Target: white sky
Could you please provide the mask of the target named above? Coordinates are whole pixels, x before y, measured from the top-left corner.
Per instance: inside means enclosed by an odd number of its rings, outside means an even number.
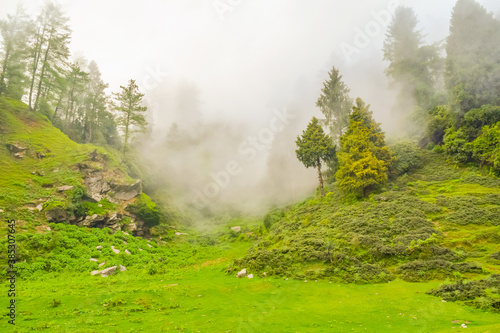
[[[175,94],[170,88],[181,79],[194,82],[201,90],[202,110],[205,115],[247,121],[261,119],[268,106],[282,107],[298,94],[296,88],[300,80],[308,83],[307,88],[312,90],[311,99],[306,103],[312,110],[327,71],[334,65],[339,68],[354,97],[360,96],[373,106],[375,113],[382,121],[391,101],[383,71],[384,67],[381,50],[385,27],[369,39],[369,45],[361,49],[351,62],[347,62],[340,50],[341,43],[353,44],[357,29],[365,29],[375,22],[372,13],[393,7],[395,3],[414,7],[419,17],[423,31],[433,40],[443,39],[447,34],[450,15],[455,0],[362,0],[357,1],[323,0],[150,0],[138,1],[116,0],[64,0],[60,2],[70,18],[73,32],[71,46],[72,52],[82,52],[87,59],[96,61],[111,91],[116,91],[132,77],[148,92],[155,83],[150,72],[158,72],[158,80],[162,83],[160,95],[169,96]],[[0,0],[0,17],[13,12],[18,0]],[[160,103],[155,109],[157,121],[168,122],[169,107]],[[214,7],[215,2],[236,4],[221,19]],[[24,0],[24,4],[32,14],[37,14],[42,0]],[[479,0],[487,9],[499,13],[500,5],[497,0]]]

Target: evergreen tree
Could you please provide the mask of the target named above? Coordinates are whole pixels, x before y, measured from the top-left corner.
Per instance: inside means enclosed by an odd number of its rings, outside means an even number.
[[[50,2],[46,2],[43,7],[41,12],[37,18],[33,38],[30,49],[31,56],[30,75],[30,83],[28,97],[28,103],[30,110],[38,110],[40,99],[43,93],[46,97],[54,87],[54,83],[58,82],[57,78],[63,75],[64,70],[69,54],[70,29],[68,23],[69,19],[64,16],[60,6]],[[55,79],[52,82],[49,78]]]
[[[379,124],[374,121],[372,113],[362,100],[358,98],[349,119],[349,126],[346,132],[341,138],[341,150],[339,154],[339,166],[336,175],[338,187],[341,189],[352,193],[361,192],[364,197],[370,188],[387,180],[387,176],[388,167],[392,160],[392,155],[385,145],[385,134],[381,130]]]
[[[460,119],[471,109],[480,107],[487,104],[500,105],[500,46],[500,23],[478,3],[473,0],[458,0],[453,10],[449,34],[446,47],[447,55],[445,77],[445,81],[451,104],[456,107]]]
[[[26,77],[25,72],[26,68],[27,54],[26,46],[28,42],[30,31],[30,21],[23,7],[20,4],[17,8],[15,15],[7,15],[7,20],[0,20],[0,33],[2,37],[0,44],[0,71],[0,94],[6,94],[16,99],[21,99],[24,93]]]
[[[316,105],[326,117],[326,124],[332,137],[334,142],[337,142],[345,129],[348,125],[348,118],[351,111],[353,101],[349,96],[349,89],[342,80],[342,76],[334,66],[331,71],[328,73],[329,77],[323,84],[321,94],[316,103]]]
[[[126,87],[120,85],[121,91],[118,93],[114,93],[117,103],[115,110],[119,113],[117,117],[117,123],[121,128],[124,134],[123,154],[125,153],[128,147],[129,141],[132,135],[136,132],[142,132],[146,129],[147,122],[144,114],[147,109],[145,106],[141,106],[144,94],[140,93],[136,81],[131,79]]]
[[[402,109],[412,110],[415,105],[423,110],[427,110],[432,107],[437,103],[436,86],[438,81],[441,77],[441,71],[443,64],[441,57],[439,55],[439,49],[437,45],[423,45],[423,37],[420,31],[417,31],[418,19],[412,8],[398,7],[395,12],[394,17],[388,29],[383,49],[384,55],[384,60],[388,61],[389,65],[385,74],[393,80],[393,84],[397,84],[400,88],[398,103],[398,110]]]
[[[326,163],[335,159],[336,157],[336,149],[332,142],[331,138],[325,134],[317,118],[313,117],[306,130],[303,132],[302,137],[297,137],[296,144],[298,148],[296,152],[297,157],[307,168],[312,167],[317,168],[321,193],[324,197],[323,177],[322,176],[321,169],[322,163]]]

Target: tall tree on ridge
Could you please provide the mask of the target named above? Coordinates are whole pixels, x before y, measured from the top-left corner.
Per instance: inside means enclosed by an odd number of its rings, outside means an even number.
[[[362,100],[358,98],[350,116],[349,126],[346,132],[341,138],[341,150],[339,153],[339,166],[336,175],[339,188],[348,192],[355,193],[360,192],[364,198],[370,188],[387,180],[387,176],[388,167],[393,158],[391,153],[385,145],[385,135],[380,128],[380,125],[373,120],[372,113]]]
[[[312,167],[317,168],[321,194],[325,195],[323,183],[323,179],[321,170],[322,164],[334,160],[336,157],[336,148],[333,144],[331,138],[325,134],[317,118],[313,117],[307,128],[303,133],[302,136],[297,137],[296,143],[298,148],[296,152],[297,157],[307,168]]]
[[[28,98],[30,110],[36,111],[39,105],[42,88],[47,87],[47,72],[59,73],[63,72],[63,69],[69,56],[69,44],[71,31],[68,24],[69,19],[64,16],[60,6],[50,2],[46,2],[43,7],[36,21],[36,30],[31,48],[31,54],[32,60],[30,71],[31,79]]]
[[[492,13],[488,13],[485,8],[473,0],[458,0],[454,8],[450,25],[450,31],[446,47],[447,57],[446,62],[445,81],[451,104],[457,108],[459,120],[471,109],[479,108],[486,104],[500,105],[500,22],[493,17]]]
[[[342,80],[342,76],[334,66],[331,71],[328,73],[329,77],[323,84],[321,94],[316,103],[316,105],[326,117],[326,124],[335,143],[338,143],[340,137],[343,133],[344,129],[348,126],[348,118],[351,111],[353,102],[349,95],[349,89]]]
[[[113,93],[118,104],[116,105],[115,110],[119,112],[117,119],[117,124],[122,128],[124,135],[123,154],[127,150],[130,138],[135,132],[142,132],[146,129],[147,122],[144,114],[147,109],[146,105],[141,107],[144,94],[139,92],[138,86],[135,81],[131,79],[126,87],[120,85],[121,91],[118,93]]]
[[[7,94],[16,99],[21,99],[24,92],[24,85],[26,78],[25,74],[27,57],[26,47],[30,33],[30,21],[23,6],[19,5],[14,15],[7,15],[7,20],[0,20],[0,31],[2,38],[0,45],[1,52],[0,53],[0,94]]]
[[[413,110],[414,106],[418,106],[421,110],[426,111],[440,102],[435,100],[440,96],[436,92],[436,86],[441,77],[441,71],[444,63],[439,55],[439,45],[423,45],[423,37],[421,33],[417,28],[418,23],[418,19],[413,9],[401,6],[396,9],[394,17],[387,31],[383,49],[384,55],[384,60],[388,61],[389,65],[385,72],[388,77],[392,79],[392,84],[399,84],[398,110],[404,109],[408,112]],[[398,115],[404,118],[412,113],[404,115]]]

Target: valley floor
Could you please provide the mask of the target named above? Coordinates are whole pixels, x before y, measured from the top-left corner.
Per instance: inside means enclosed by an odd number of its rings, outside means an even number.
[[[246,252],[248,244],[234,243],[226,250],[225,259],[215,258],[186,268],[171,270],[165,274],[145,275],[142,271],[131,269],[106,278],[72,273],[55,275],[49,274],[39,276],[35,281],[17,280],[17,315],[15,328],[8,324],[6,316],[0,323],[0,332],[28,332],[32,331],[53,332],[399,332],[500,332],[500,315],[449,302],[444,302],[439,298],[424,294],[427,290],[437,287],[443,282],[411,283],[396,280],[385,284],[363,285],[331,283],[327,281],[305,281],[258,277],[238,279],[223,272],[229,261]],[[4,291],[0,298],[0,304],[7,304],[8,300]],[[4,282],[1,289],[6,291],[8,285]],[[467,328],[460,327],[464,322]]]

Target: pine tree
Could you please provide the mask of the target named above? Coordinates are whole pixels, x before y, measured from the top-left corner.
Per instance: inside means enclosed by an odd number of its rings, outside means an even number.
[[[28,97],[28,103],[30,110],[38,110],[40,101],[42,94],[49,95],[50,91],[59,76],[63,76],[64,69],[69,55],[69,44],[71,31],[68,24],[69,19],[64,16],[60,6],[50,2],[46,2],[43,7],[41,12],[36,21],[36,27],[30,49],[31,54],[30,75],[30,81]],[[51,82],[50,78],[54,79]]]
[[[500,46],[500,22],[493,17],[492,13],[488,13],[485,8],[473,0],[458,0],[454,8],[450,25],[450,33],[447,40],[446,50],[447,54],[445,77],[446,86],[451,103],[459,113],[459,119],[465,115],[469,110],[480,107],[486,104],[499,105],[500,101]]]
[[[346,132],[341,138],[341,150],[339,154],[339,167],[336,174],[337,182],[340,189],[353,193],[360,193],[365,197],[368,190],[375,185],[383,183],[388,177],[387,173],[389,164],[392,160],[392,156],[385,144],[385,134],[381,130],[379,124],[374,121],[372,113],[362,100],[358,98],[352,113],[349,118],[349,126]]]
[[[1,51],[0,54],[0,94],[6,94],[16,99],[21,99],[24,93],[26,77],[25,73],[28,55],[26,47],[29,37],[31,24],[24,8],[20,4],[17,8],[15,15],[7,15],[7,20],[0,20],[0,27],[1,38],[0,47]]]
[[[406,104],[406,109],[411,111],[414,106],[418,106],[423,110],[427,110],[436,104],[436,100],[439,96],[436,92],[437,83],[440,78],[443,65],[443,61],[439,55],[440,50],[438,45],[423,45],[423,37],[421,33],[417,28],[418,23],[418,19],[413,9],[405,7],[397,7],[394,17],[388,29],[383,49],[384,55],[384,60],[388,61],[389,65],[386,71],[386,75],[391,78],[393,84],[397,84],[400,88],[398,103],[398,110],[402,110],[401,105]]]
[[[337,142],[348,124],[348,117],[351,110],[353,101],[349,96],[349,89],[342,80],[342,76],[334,66],[331,71],[328,73],[329,77],[323,84],[321,94],[316,103],[316,105],[326,117],[326,123],[334,142]]]
[[[146,128],[147,122],[144,114],[147,109],[147,107],[141,105],[143,101],[144,94],[140,93],[136,81],[131,79],[126,87],[120,85],[121,91],[118,93],[114,93],[117,103],[115,109],[119,114],[117,118],[117,123],[121,128],[124,134],[123,154],[125,153],[128,147],[129,141],[135,132],[144,132]]]
[[[336,157],[336,149],[332,142],[331,138],[325,134],[317,118],[313,117],[306,130],[303,132],[302,137],[297,137],[296,144],[298,148],[296,152],[297,157],[307,168],[312,167],[317,168],[321,193],[324,197],[323,177],[322,176],[321,169],[322,163],[326,163],[335,159]]]

